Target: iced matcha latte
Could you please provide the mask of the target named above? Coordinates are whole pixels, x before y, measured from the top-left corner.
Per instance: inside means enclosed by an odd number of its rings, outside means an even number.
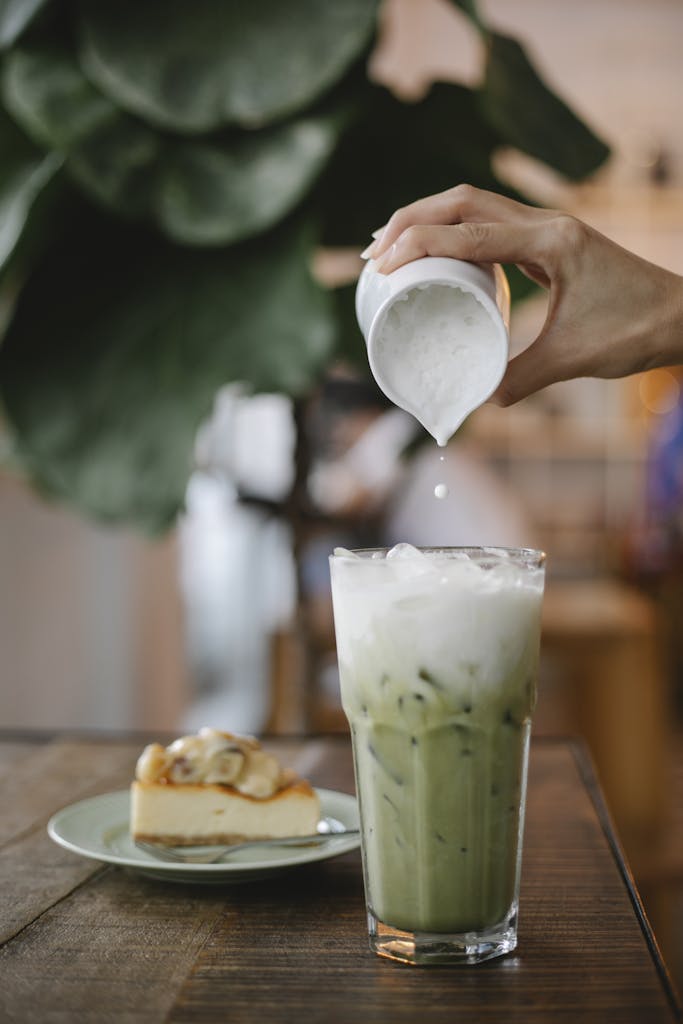
[[[371,945],[378,953],[415,963],[475,962],[508,952],[516,946],[516,925],[529,733],[535,699],[544,557],[540,552],[489,548],[420,550],[401,544],[390,551],[335,552],[331,562],[335,623],[343,705],[351,727],[362,830],[362,848]]]

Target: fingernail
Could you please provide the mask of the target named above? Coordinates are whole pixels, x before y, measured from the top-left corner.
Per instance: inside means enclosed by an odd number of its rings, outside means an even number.
[[[360,258],[364,260],[370,259],[376,243],[372,242],[364,251],[360,253]]]
[[[380,238],[384,232],[386,225],[383,226],[371,232],[372,237],[376,239]]]

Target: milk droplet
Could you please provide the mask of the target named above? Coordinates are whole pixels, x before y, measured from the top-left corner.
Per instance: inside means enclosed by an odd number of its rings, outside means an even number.
[[[440,483],[435,486],[434,490],[434,494],[437,499],[445,499],[449,494],[449,489],[447,485],[443,483]]]

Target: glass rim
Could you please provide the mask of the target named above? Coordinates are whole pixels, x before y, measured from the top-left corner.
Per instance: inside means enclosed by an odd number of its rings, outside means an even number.
[[[525,564],[529,568],[543,568],[547,558],[546,552],[541,549],[522,547],[510,547],[490,545],[462,545],[424,546],[414,545],[415,549],[423,554],[448,556],[454,554],[505,555]],[[386,555],[393,548],[385,546],[379,547],[348,549],[348,554],[338,554],[332,553],[328,556],[330,561],[345,561],[352,563],[357,559],[364,563],[375,555],[384,555],[386,561]],[[356,557],[352,560],[351,555]]]

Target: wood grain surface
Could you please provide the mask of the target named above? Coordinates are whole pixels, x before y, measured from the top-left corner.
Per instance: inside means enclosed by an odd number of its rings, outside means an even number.
[[[128,785],[142,741],[73,737],[45,741],[8,737],[0,746],[0,1021],[72,1024],[184,1022],[412,1022],[559,1022],[649,1024],[680,1019],[676,999],[621,856],[594,778],[581,750],[562,740],[532,744],[518,949],[511,956],[476,967],[406,967],[378,958],[368,949],[359,854],[353,853],[258,882],[204,886],[157,881],[78,857],[52,843],[44,830],[51,813],[68,803]],[[353,792],[350,751],[345,737],[265,741],[268,748],[320,786]]]

